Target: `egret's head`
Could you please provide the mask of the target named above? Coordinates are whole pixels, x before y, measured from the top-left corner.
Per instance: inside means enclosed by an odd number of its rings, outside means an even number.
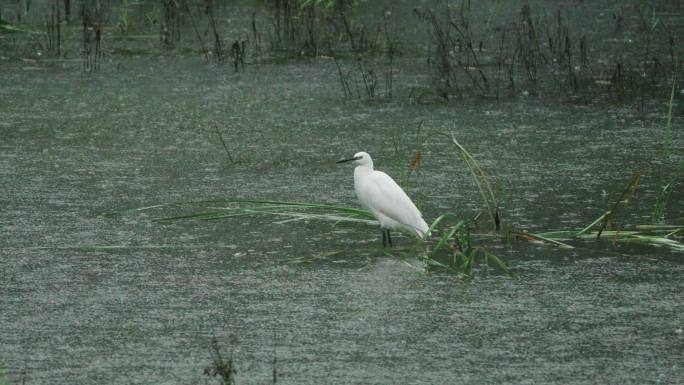
[[[353,155],[353,157],[348,159],[344,159],[337,162],[338,163],[348,162],[353,161],[355,165],[359,166],[363,166],[370,165],[372,168],[372,160],[369,154],[365,152],[359,152]]]

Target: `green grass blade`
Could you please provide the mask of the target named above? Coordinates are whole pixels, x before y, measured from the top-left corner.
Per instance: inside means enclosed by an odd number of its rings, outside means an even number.
[[[509,267],[498,257],[494,254],[484,251],[485,256],[485,260],[489,266],[489,259],[493,260],[496,265],[503,271],[508,275],[513,278],[519,278],[517,274],[509,269]]]
[[[604,219],[612,214],[612,211],[608,210],[600,216],[590,224],[575,234],[575,238],[580,236],[588,231],[598,223],[604,220]]]
[[[458,142],[452,133],[451,138],[452,142],[458,147],[472,174],[484,203],[487,208],[488,213],[493,224],[495,221],[495,211],[492,207],[497,207],[497,201],[493,193],[491,186],[487,180],[485,172],[471,154]]]
[[[552,238],[549,238],[539,234],[532,233],[525,231],[512,231],[513,234],[522,236],[523,237],[527,237],[541,241],[546,243],[550,243],[563,248],[567,248],[571,249],[575,247],[565,243]]]
[[[344,212],[357,214],[366,216],[373,219],[373,214],[366,210],[359,209],[329,204],[315,203],[292,202],[284,201],[261,200],[243,199],[230,199],[229,202],[243,203],[266,204],[273,204],[291,206],[295,206],[309,208],[318,208],[328,210]]]
[[[443,220],[450,218],[457,220],[459,219],[455,216],[456,215],[446,213],[448,214],[443,214],[436,218],[429,227],[427,232],[425,233],[421,239],[421,241],[426,241],[429,237],[429,236]]]
[[[684,227],[679,227],[681,228],[675,229],[676,230],[670,232],[665,235],[663,236],[667,238],[668,238],[674,235],[683,231],[684,231]]]
[[[672,83],[671,91],[668,105],[668,109],[667,120],[665,128],[663,135],[663,155],[662,163],[664,167],[669,164],[669,153],[670,141],[672,125],[672,111],[674,102],[676,81],[676,77],[674,77]]]
[[[567,241],[576,238],[577,234],[579,230],[562,230],[560,231],[552,231],[548,232],[534,233],[538,236],[547,238],[559,241]]]
[[[611,238],[617,240],[624,238],[630,237],[641,233],[637,231],[619,230],[609,230],[601,232],[602,237]],[[582,239],[598,239],[598,230],[593,232],[589,232],[575,238]]]
[[[665,246],[673,250],[678,251],[684,251],[684,244],[674,240],[668,238],[653,236],[639,235],[635,235],[627,238],[620,239],[620,241],[626,242],[630,242],[648,244],[656,246]]]
[[[463,228],[464,224],[461,220],[460,222],[450,228],[450,230],[441,237],[438,242],[428,255],[428,258],[432,259],[447,243],[451,238],[452,240],[454,235],[459,229]]]
[[[636,229],[642,231],[666,231],[679,230],[684,229],[684,225],[679,225],[659,224],[644,224],[640,225],[636,225]]]
[[[320,203],[312,203],[296,202],[269,200],[261,200],[237,198],[228,198],[224,199],[203,200],[195,201],[186,201],[176,202],[146,206],[124,210],[123,213],[128,213],[146,211],[153,209],[177,207],[182,206],[199,205],[213,203],[250,203],[256,205],[276,205],[286,207],[299,207],[313,209],[320,209],[358,214],[369,218],[373,218],[372,214],[366,210],[336,205]]]

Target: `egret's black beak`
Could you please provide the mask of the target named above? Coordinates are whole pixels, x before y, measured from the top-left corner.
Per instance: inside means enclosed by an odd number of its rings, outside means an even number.
[[[337,161],[336,163],[342,163],[346,162],[355,161],[361,159],[361,157],[352,157],[354,158],[345,159]]]

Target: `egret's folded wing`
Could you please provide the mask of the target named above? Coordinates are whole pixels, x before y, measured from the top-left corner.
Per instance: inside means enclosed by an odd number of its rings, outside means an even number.
[[[373,172],[372,181],[374,192],[369,195],[369,202],[373,208],[387,216],[409,227],[415,228],[419,228],[422,221],[422,215],[400,186],[388,175],[379,171]]]

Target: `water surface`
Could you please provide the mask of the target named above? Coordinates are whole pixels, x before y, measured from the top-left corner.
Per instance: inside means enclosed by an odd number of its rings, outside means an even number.
[[[362,149],[372,154],[377,168],[399,178],[419,149],[424,162],[408,188],[429,221],[448,211],[470,219],[482,208],[477,187],[453,146],[442,137],[425,132],[452,132],[492,176],[507,224],[533,231],[580,228],[608,209],[636,172],[644,174],[638,198],[622,208],[621,224],[649,223],[658,186],[664,99],[651,99],[646,114],[621,103],[563,104],[538,96],[503,101],[469,100],[459,103],[343,99],[335,64],[324,58],[306,63],[265,63],[236,74],[193,57],[129,56],[99,74],[83,75],[73,66],[32,69],[10,64],[3,70],[0,97],[1,262],[0,366],[8,383],[210,383],[202,371],[211,363],[210,342],[215,335],[227,356],[232,350],[239,384],[266,383],[272,378],[274,350],[278,382],[296,384],[481,383],[676,384],[683,378],[682,256],[666,249],[590,242],[571,250],[521,242],[489,244],[521,278],[517,280],[480,268],[472,281],[444,273],[426,275],[381,252],[379,229],[362,225],[305,222],[277,225],[268,217],[242,217],[225,221],[157,223],[151,219],[173,214],[173,210],[121,214],[126,209],[163,203],[239,197],[337,203],[354,206],[351,167],[334,162]],[[684,217],[681,187],[676,188],[668,208],[669,221]],[[219,128],[236,163],[230,163],[213,127]],[[681,149],[684,139],[675,128],[672,148]],[[673,162],[682,161],[682,152],[673,151]],[[397,86],[408,94],[410,80]]]

